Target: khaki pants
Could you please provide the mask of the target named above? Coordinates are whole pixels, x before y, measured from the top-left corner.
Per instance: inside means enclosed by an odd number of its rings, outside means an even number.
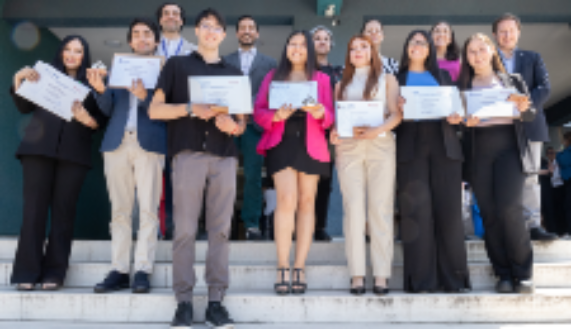
[[[159,222],[157,215],[162,189],[162,174],[165,160],[165,156],[160,154],[146,151],[140,147],[136,133],[126,132],[121,145],[114,152],[104,152],[104,164],[108,190],[112,208],[112,221],[110,225],[112,240],[112,268],[122,273],[129,273],[132,242],[132,213],[136,189],[139,207],[139,225],[138,240],[135,253],[135,263],[134,270],[152,274],[158,237]]]
[[[393,224],[396,165],[396,150],[395,141],[392,133],[388,133],[383,137],[379,137],[373,140],[346,140],[336,147],[336,163],[341,192],[343,197],[344,218],[343,223],[347,258],[351,277],[366,275],[366,252],[365,227],[368,220],[371,243],[371,260],[373,268],[373,276],[389,278],[391,274],[391,270],[393,254]]]

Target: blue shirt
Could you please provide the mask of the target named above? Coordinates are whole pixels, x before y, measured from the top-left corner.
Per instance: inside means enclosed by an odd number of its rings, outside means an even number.
[[[438,82],[432,75],[429,71],[421,72],[423,73],[409,71],[408,73],[407,80],[407,86],[439,86]]]
[[[556,157],[557,163],[559,167],[561,176],[564,181],[567,181],[571,179],[571,147],[567,147],[566,149],[561,152],[558,153]]]
[[[504,54],[501,50],[498,50],[499,53],[502,59],[502,61],[506,70],[509,74],[513,74],[514,73],[515,63],[515,58],[516,49],[514,49],[514,51],[512,53],[512,57],[510,58],[506,58]]]

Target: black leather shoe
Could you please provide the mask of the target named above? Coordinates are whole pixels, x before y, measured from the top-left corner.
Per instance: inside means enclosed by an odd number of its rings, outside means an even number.
[[[385,287],[375,286],[373,288],[373,293],[376,295],[382,296],[390,294],[389,293],[389,288]]]
[[[363,285],[354,287],[352,285],[352,278],[350,281],[351,286],[350,291],[351,294],[356,295],[362,295],[366,293],[365,280],[364,278],[363,281]]]
[[[500,279],[497,283],[495,288],[497,293],[513,293],[514,291],[514,286],[512,281],[507,279]]]
[[[246,239],[249,241],[263,241],[266,239],[265,238],[261,231],[257,228],[248,228],[246,232]]]
[[[533,294],[535,289],[534,284],[532,280],[515,280],[514,285],[514,292],[520,294]]]
[[[329,242],[332,240],[331,236],[327,233],[325,229],[317,229],[314,234],[314,240],[316,241]]]
[[[150,289],[149,274],[142,271],[138,271],[135,275],[133,280],[132,289],[133,293],[149,293]]]
[[[206,312],[206,323],[209,327],[214,328],[222,328],[227,329],[234,328],[234,321],[230,317],[228,312],[224,306],[219,302],[209,302]]]
[[[175,315],[171,323],[171,329],[191,329],[193,321],[193,306],[191,302],[182,302],[178,304]]]
[[[558,236],[555,234],[547,232],[542,228],[534,228],[530,229],[530,239],[533,241],[553,241],[558,239]]]
[[[115,270],[110,272],[107,276],[104,281],[98,284],[94,288],[94,293],[104,293],[126,289],[130,288],[130,279],[128,274],[123,274]]]

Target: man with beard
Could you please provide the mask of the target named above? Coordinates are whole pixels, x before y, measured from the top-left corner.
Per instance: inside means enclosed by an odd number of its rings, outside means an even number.
[[[341,80],[343,67],[339,66],[335,66],[329,63],[328,56],[334,43],[332,32],[324,26],[318,26],[311,30],[315,48],[319,70],[326,74],[330,77],[331,87],[334,91],[336,83]],[[329,199],[332,189],[332,180],[330,175],[326,177],[320,177],[316,199],[316,215],[314,239],[317,241],[332,241],[326,230]],[[333,160],[330,165],[333,166]],[[329,135],[329,130],[326,134]]]
[[[166,60],[173,56],[187,55],[194,51],[197,47],[182,37],[181,32],[185,23],[185,12],[181,5],[173,2],[166,2],[157,9],[156,15],[162,31],[161,41],[155,55],[164,56]]]
[[[160,42],[155,54],[159,56],[164,56],[166,61],[173,56],[182,56],[187,55],[194,51],[197,47],[182,37],[181,32],[185,23],[185,12],[181,5],[174,2],[166,2],[157,9],[156,17],[161,29],[162,34]],[[172,214],[172,187],[170,159],[167,159],[165,167],[163,197],[161,208],[161,218],[164,219],[165,229],[164,239],[171,240],[174,229]]]
[[[256,152],[256,147],[260,140],[262,130],[249,117],[246,131],[243,135],[237,138],[237,144],[242,152],[245,180],[241,216],[246,229],[246,238],[253,241],[265,239],[259,228],[259,223],[262,212],[263,199],[261,174],[263,163],[263,157]],[[225,57],[226,61],[237,68],[250,77],[252,96],[254,102],[260,86],[264,78],[269,72],[277,67],[277,61],[257,51],[255,44],[259,37],[259,27],[253,17],[245,15],[238,19],[236,26],[236,32],[239,43],[239,50]]]

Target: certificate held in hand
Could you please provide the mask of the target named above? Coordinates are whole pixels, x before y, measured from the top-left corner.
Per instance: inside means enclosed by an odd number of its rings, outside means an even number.
[[[157,81],[161,71],[164,60],[163,56],[143,56],[132,54],[115,54],[113,60],[109,84],[110,88],[131,88],[134,80],[142,80],[145,89],[155,89]]]
[[[33,68],[38,72],[40,79],[35,82],[25,81],[15,93],[44,109],[68,121],[73,118],[72,107],[75,101],[83,102],[89,93],[90,89],[42,61],[38,61]]]
[[[520,114],[513,102],[507,101],[511,94],[517,94],[516,90],[509,88],[511,89],[487,89],[472,91],[468,91],[464,92],[467,108],[467,114],[480,118],[515,118],[520,117]]]
[[[228,109],[218,112],[232,114],[251,114],[253,111],[250,80],[248,76],[191,76],[189,79],[189,87],[190,103],[215,105],[219,107]]]
[[[276,110],[285,105],[290,105],[295,109],[303,108],[308,101],[317,102],[318,98],[318,90],[316,81],[309,81],[305,82],[271,82],[269,92],[269,108]]]
[[[376,101],[338,101],[336,104],[336,127],[339,137],[346,138],[352,138],[355,134],[355,129],[358,128],[377,127],[384,123],[384,102]]]
[[[419,120],[442,119],[456,113],[464,118],[464,111],[458,89],[455,87],[446,86],[436,87],[419,87],[405,86],[401,88],[401,95],[406,101],[404,105],[404,120]]]

